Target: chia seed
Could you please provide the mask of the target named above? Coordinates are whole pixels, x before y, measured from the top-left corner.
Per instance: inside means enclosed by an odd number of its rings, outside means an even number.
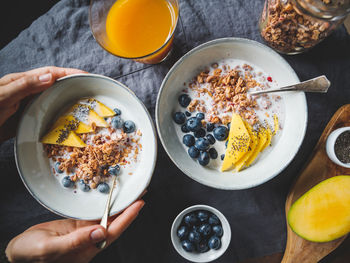
[[[335,142],[334,149],[336,157],[343,163],[350,163],[350,131],[345,131],[339,135]]]

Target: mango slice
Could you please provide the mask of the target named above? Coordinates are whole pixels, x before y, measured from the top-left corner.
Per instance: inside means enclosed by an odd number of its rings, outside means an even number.
[[[273,135],[276,135],[277,131],[278,133],[279,127],[279,122],[278,118],[276,114],[273,115],[274,124],[274,128]]]
[[[74,129],[75,133],[79,134],[88,133],[92,132],[93,130],[91,126],[79,121],[76,119],[71,115],[67,115],[65,116],[61,116],[55,123],[53,127],[55,127],[54,128],[58,126],[72,124],[76,125],[76,128]]]
[[[81,122],[91,125],[92,125],[93,122],[98,127],[109,127],[108,123],[99,115],[92,109],[87,105],[81,104],[76,104],[68,111],[68,115],[72,115]]]
[[[226,171],[231,169],[238,161],[242,159],[244,155],[248,152],[251,143],[251,139],[249,133],[246,128],[242,119],[238,114],[233,114],[231,121],[231,127],[229,132],[229,136],[228,145],[225,153],[225,157],[222,164],[221,171]]]
[[[68,146],[77,147],[85,147],[86,145],[75,132],[69,129],[70,128],[64,125],[59,125],[61,126],[58,126],[53,129],[42,138],[41,142],[47,144],[55,144]]]
[[[268,126],[270,125],[266,125],[267,127],[265,128],[266,132],[266,141],[264,145],[263,146],[261,151],[262,151],[268,146],[271,144],[272,137],[273,135],[270,127]]]
[[[266,129],[262,128],[261,127],[257,133],[258,141],[258,143],[255,150],[251,155],[247,161],[246,160],[246,165],[247,167],[250,166],[253,161],[257,158],[258,154],[262,151],[265,144],[268,138],[267,139],[267,135],[268,137]]]
[[[235,168],[237,172],[241,171],[243,167],[247,166],[247,161],[252,155],[256,150],[256,148],[258,144],[258,136],[257,134],[248,123],[244,121],[245,126],[248,132],[251,139],[251,143],[247,153],[241,160],[236,163]]]
[[[346,175],[341,175],[330,178],[316,185],[298,199],[291,207],[287,217],[289,225],[294,232],[301,237],[307,240],[315,242],[326,242],[334,240],[343,236],[350,232],[350,176]]]
[[[104,117],[110,117],[115,115],[116,113],[111,109],[105,105],[101,102],[95,99],[84,99],[86,100],[82,100],[78,103],[89,105],[88,106],[96,112],[99,116]]]

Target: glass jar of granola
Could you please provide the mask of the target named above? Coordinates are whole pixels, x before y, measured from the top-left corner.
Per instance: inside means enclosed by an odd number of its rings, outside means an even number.
[[[264,8],[261,16],[259,25],[262,37],[270,46],[280,53],[289,54],[296,54],[301,53],[311,48],[320,42],[339,26],[342,24],[346,16],[350,11],[350,0],[265,0]]]

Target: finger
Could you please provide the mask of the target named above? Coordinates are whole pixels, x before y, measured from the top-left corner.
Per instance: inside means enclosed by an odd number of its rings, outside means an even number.
[[[33,94],[40,92],[46,89],[51,86],[57,79],[70,74],[79,73],[83,73],[83,71],[75,69],[66,68],[48,67],[32,70],[27,72],[21,77],[11,82],[4,86],[0,90],[0,96],[1,104],[5,105],[15,103],[27,96]]]
[[[80,228],[68,234],[62,236],[54,237],[54,241],[52,242],[52,246],[63,253],[67,253],[78,249],[85,248],[91,246],[95,246],[95,244],[102,241],[106,239],[107,235],[106,230],[102,226],[98,225],[91,225],[93,226],[88,226]]]
[[[108,233],[108,244],[109,244],[116,240],[124,231],[134,220],[137,216],[139,212],[145,204],[143,200],[138,200],[130,206],[112,222],[109,226],[107,231]]]
[[[42,75],[48,73],[52,73],[53,75],[57,74],[57,75],[56,79],[64,76],[73,74],[82,73],[87,73],[86,71],[78,70],[80,69],[68,68],[63,68],[51,66],[46,66],[48,67],[43,67],[31,70],[24,72],[7,74],[0,79],[0,85],[5,85],[11,82],[19,79],[25,76],[32,75]]]

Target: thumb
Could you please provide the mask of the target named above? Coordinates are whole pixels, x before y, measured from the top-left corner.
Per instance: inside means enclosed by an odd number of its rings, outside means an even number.
[[[68,234],[61,236],[56,239],[56,246],[63,252],[67,252],[86,247],[93,245],[106,239],[107,233],[105,229],[101,226],[97,225],[92,225],[94,226],[89,226],[80,228]]]

